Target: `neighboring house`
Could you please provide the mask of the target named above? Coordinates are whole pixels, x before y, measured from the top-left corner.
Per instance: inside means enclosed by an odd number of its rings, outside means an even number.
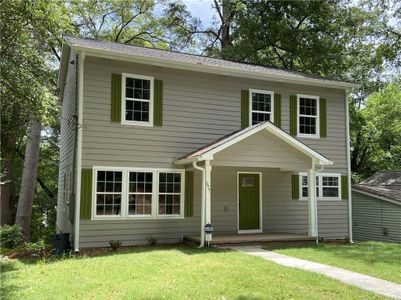
[[[354,239],[357,241],[374,240],[379,241],[396,242],[401,243],[401,171],[386,172],[379,172],[360,183],[352,186],[352,196],[353,200],[352,204],[353,226]]]
[[[60,100],[62,104],[60,166],[57,225],[58,230],[71,233],[75,248],[107,246],[109,240],[120,240],[125,245],[144,244],[149,237],[156,237],[159,243],[179,242],[185,234],[200,235],[202,246],[204,241],[203,224],[213,223],[215,237],[222,234],[287,233],[330,239],[352,238],[348,145],[348,112],[347,95],[355,84],[310,76],[296,72],[187,54],[65,36],[59,75]],[[308,177],[315,178],[308,187]]]

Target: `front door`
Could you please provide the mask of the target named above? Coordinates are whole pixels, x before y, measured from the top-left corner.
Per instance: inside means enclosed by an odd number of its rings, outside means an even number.
[[[260,226],[260,174],[246,173],[240,173],[238,177],[238,189],[239,197],[238,201],[239,223],[239,231],[257,231],[261,229]]]

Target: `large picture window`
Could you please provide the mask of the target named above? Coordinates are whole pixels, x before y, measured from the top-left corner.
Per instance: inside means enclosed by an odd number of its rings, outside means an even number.
[[[163,169],[145,169],[139,168],[135,169],[131,168],[94,167],[94,173],[93,218],[108,218],[112,217],[129,218],[181,218],[184,212],[183,203],[185,170]]]
[[[319,97],[316,96],[298,95],[298,136],[305,137],[318,137],[319,115]]]
[[[250,120],[251,124],[249,125],[254,125],[266,121],[273,121],[273,113],[272,115],[273,107],[273,92],[258,90],[250,89]]]
[[[340,200],[340,174],[317,174],[316,177],[316,196],[318,200]],[[300,191],[301,199],[308,199],[308,176],[304,173],[300,173]]]
[[[123,74],[123,118],[124,122],[128,124],[147,125],[152,125],[153,94],[153,77],[150,77],[138,75],[133,75]]]
[[[117,216],[121,215],[122,184],[122,171],[97,171],[96,198],[96,215],[111,216]]]

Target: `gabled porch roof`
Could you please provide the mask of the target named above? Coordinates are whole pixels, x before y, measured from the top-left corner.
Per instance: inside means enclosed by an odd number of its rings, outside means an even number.
[[[187,164],[198,161],[213,160],[213,156],[218,153],[246,139],[263,130],[265,130],[281,140],[291,147],[314,160],[316,164],[324,166],[325,165],[331,165],[334,163],[321,154],[301,142],[273,124],[272,122],[266,121],[238,131],[234,132],[219,139],[176,160],[174,164],[180,165]]]

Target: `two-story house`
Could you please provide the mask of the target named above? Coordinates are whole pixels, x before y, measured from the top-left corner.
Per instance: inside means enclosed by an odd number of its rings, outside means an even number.
[[[218,241],[219,237],[248,237],[248,241],[255,239],[267,240],[279,233],[289,239],[295,237],[337,239],[352,238],[348,114],[347,95],[355,84],[311,76],[291,71],[200,56],[88,39],[65,36],[58,82],[62,106],[59,187],[57,211],[57,230],[71,233],[75,248],[107,246],[110,240],[119,240],[125,245],[145,244],[151,236],[161,243],[174,243],[186,238],[199,241],[203,245],[205,240],[204,225],[212,223],[214,230],[212,241]]]

